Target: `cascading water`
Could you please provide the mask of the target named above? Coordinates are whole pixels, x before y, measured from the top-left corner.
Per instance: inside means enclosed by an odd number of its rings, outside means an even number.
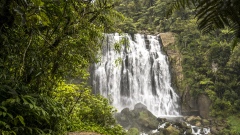
[[[103,46],[101,58],[100,62],[93,65],[91,71],[91,81],[94,93],[99,93],[104,96],[110,99],[110,101],[114,107],[115,107],[120,111],[124,108],[129,107],[127,108],[133,109],[134,105],[140,102],[141,103],[147,106],[148,110],[149,110],[156,116],[162,116],[179,115],[178,96],[175,92],[171,85],[171,78],[167,58],[161,51],[161,45],[157,36],[135,34],[133,41],[130,35],[106,34],[103,42]],[[122,43],[119,54],[114,48],[115,43],[119,43],[117,42]],[[120,58],[119,64],[116,64],[116,61]]]

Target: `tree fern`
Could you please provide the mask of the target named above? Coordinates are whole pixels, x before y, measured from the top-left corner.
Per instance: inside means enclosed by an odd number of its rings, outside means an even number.
[[[228,27],[234,32],[233,38],[240,38],[240,1],[238,0],[175,0],[170,6],[169,10],[168,15],[172,13],[175,10],[188,7],[189,8],[194,8],[196,12],[196,17],[198,21],[198,28],[204,33],[208,33],[218,29],[222,29]]]

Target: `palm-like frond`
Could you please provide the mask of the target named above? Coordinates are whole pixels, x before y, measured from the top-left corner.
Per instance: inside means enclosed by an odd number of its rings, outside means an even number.
[[[208,33],[214,30],[221,29],[227,27],[231,28],[234,32],[234,37],[239,38],[240,38],[240,1],[238,0],[175,0],[171,5],[169,14],[170,13],[171,13],[175,10],[182,8],[188,7],[192,8],[194,6],[196,13],[196,17],[198,20],[198,28],[204,33]]]

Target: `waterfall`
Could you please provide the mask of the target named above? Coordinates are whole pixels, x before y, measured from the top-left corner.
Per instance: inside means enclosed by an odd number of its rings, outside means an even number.
[[[147,106],[148,110],[149,110],[156,116],[162,116],[179,115],[178,95],[175,92],[171,85],[171,79],[167,57],[163,53],[161,49],[161,45],[157,36],[147,35],[135,34],[133,40],[129,34],[122,35],[116,34],[106,34],[103,43],[103,48],[101,52],[101,60],[97,63],[92,66],[91,71],[91,82],[93,89],[93,93],[98,93],[106,97],[110,100],[110,103],[120,111],[127,107],[133,110],[134,104],[141,103]],[[120,52],[117,52],[113,45],[120,44]]]

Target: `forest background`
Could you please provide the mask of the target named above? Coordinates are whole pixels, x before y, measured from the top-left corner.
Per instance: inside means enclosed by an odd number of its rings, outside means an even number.
[[[87,83],[89,74],[88,69],[89,65],[98,60],[96,52],[100,49],[101,45],[100,39],[103,38],[103,33],[118,32],[122,31],[128,33],[157,34],[161,32],[174,32],[177,39],[173,47],[181,52],[184,79],[180,83],[176,81],[175,84],[180,93],[184,91],[189,91],[194,96],[203,93],[208,95],[212,100],[211,116],[220,119],[226,119],[231,126],[231,130],[226,132],[240,132],[239,125],[233,125],[239,121],[240,99],[240,94],[239,90],[240,86],[240,55],[239,46],[233,46],[233,41],[232,36],[235,32],[228,28],[217,30],[207,35],[202,35],[197,28],[197,20],[195,17],[196,13],[194,9],[179,10],[167,18],[167,8],[171,0],[132,0],[134,1],[122,0],[117,1],[109,0],[95,0],[95,2],[82,0],[77,1],[73,0],[60,0],[56,1],[44,0],[33,0],[29,1],[21,0],[1,0],[0,5],[0,104],[0,133],[4,135],[19,134],[62,134],[72,131],[93,131],[104,134],[126,134],[123,130],[115,121],[112,115],[115,111],[113,107],[111,107],[106,99],[98,95],[91,95],[91,89]]]

